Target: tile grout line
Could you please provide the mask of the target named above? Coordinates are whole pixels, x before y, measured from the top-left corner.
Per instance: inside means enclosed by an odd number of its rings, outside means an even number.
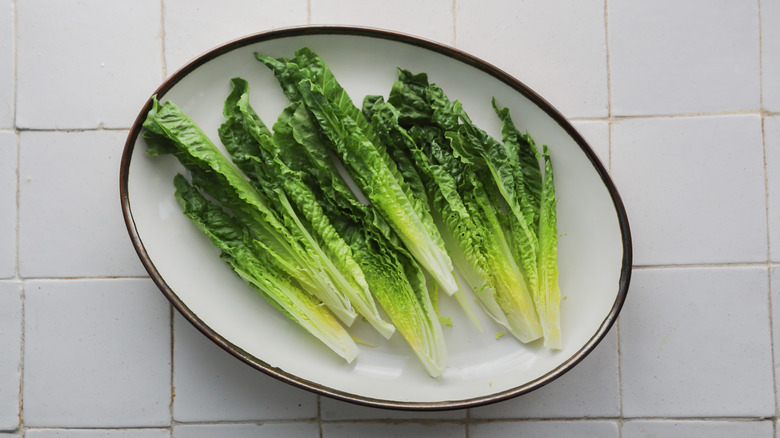
[[[453,20],[452,24],[453,28],[452,35],[452,46],[457,48],[457,33],[458,25],[457,27],[458,19],[458,4],[457,0],[452,0],[452,10]]]
[[[775,267],[780,267],[780,262],[744,262],[722,263],[692,263],[670,264],[644,265],[633,265],[632,269],[642,270],[649,269],[685,269],[730,268]],[[101,276],[81,276],[75,277],[53,276],[36,276],[7,278],[6,280],[16,280],[25,281],[29,280],[42,281],[88,281],[111,280],[150,280],[149,275],[103,275]]]
[[[609,33],[608,6],[608,0],[604,0],[604,18],[605,30],[604,34],[605,38],[605,52],[606,74],[607,107],[608,113],[608,119],[613,119],[612,104],[611,81],[610,54]]]
[[[411,424],[427,425],[440,424],[471,425],[482,425],[498,423],[559,423],[618,422],[627,419],[621,416],[596,416],[594,417],[497,417],[493,418],[461,419],[433,418],[429,419],[417,418],[383,418],[343,419],[326,421],[330,424],[383,424],[388,425]],[[709,421],[726,422],[752,422],[773,421],[775,417],[747,416],[739,416],[735,417],[729,416],[680,417],[674,416],[639,416],[626,418],[630,421],[657,421],[680,422],[705,422]],[[252,421],[219,422],[195,422],[186,424],[234,424],[257,423]],[[303,419],[297,420],[284,420],[264,421],[261,423],[278,423],[307,421]]]
[[[168,429],[170,438],[173,436],[174,412],[175,391],[174,380],[174,344],[175,340],[174,319],[174,307],[169,303],[169,320],[170,360],[170,388],[169,419]],[[160,0],[160,49],[161,75],[163,81],[167,76],[166,49],[165,39],[166,41],[165,22],[165,0]]]
[[[99,131],[117,132],[128,131],[132,128],[130,127],[106,127],[101,124],[100,125],[88,128],[15,128],[14,132],[18,133],[27,132],[42,132],[47,133],[51,132],[68,133],[94,132]]]
[[[160,54],[161,58],[162,80],[165,80],[167,76],[166,53],[165,36],[166,38],[165,25],[165,7],[164,0],[160,0],[160,30],[161,50]]]
[[[780,116],[780,112],[761,110],[737,110],[733,111],[706,112],[696,113],[662,114],[638,115],[631,115],[600,117],[567,117],[566,119],[571,122],[605,122],[611,124],[622,121],[627,120],[669,119],[703,117],[740,116],[752,115],[761,117]],[[22,128],[16,127],[12,129],[0,129],[0,132],[14,132],[18,134],[24,132],[51,132],[72,133],[102,131],[115,131],[119,132],[132,130],[132,126],[114,127],[97,126],[86,128]]]
[[[18,11],[17,0],[12,0],[12,22],[13,30],[12,34],[13,38],[13,57],[12,55],[13,63],[13,93],[12,100],[13,104],[12,127],[18,138],[19,131],[17,127],[18,92],[18,44]]]
[[[318,394],[316,396],[317,418],[316,416],[318,435],[321,438],[323,438],[324,434],[323,432],[322,409],[322,395]]]
[[[174,324],[175,310],[173,305],[169,304],[170,343],[170,400],[169,411],[170,419],[169,428],[171,437],[173,433],[174,417],[174,404],[176,393],[175,394],[174,375],[174,351],[175,331]]]
[[[761,4],[761,0],[756,0],[757,5],[758,19],[758,36],[759,58],[759,106],[762,110],[764,109],[763,100],[763,34],[762,23]]]
[[[608,9],[608,0],[604,0],[604,24],[605,30],[604,34],[605,38],[605,56],[606,70],[607,112],[608,134],[608,152],[607,165],[610,175],[612,172],[612,131],[613,119],[612,104],[611,81],[610,55],[609,32]]]
[[[768,170],[766,138],[765,126],[767,113],[764,109],[763,50],[763,37],[761,0],[756,0],[758,16],[759,73],[759,106],[762,110],[761,119],[761,130],[765,196],[766,239],[767,243],[766,256],[767,264],[767,292],[768,316],[772,373],[772,391],[774,399],[774,411],[776,420],[780,411],[778,403],[777,384],[778,376],[776,366],[775,343],[773,314],[772,285],[771,237],[770,202],[769,194],[770,190]],[[772,423],[772,436],[777,438],[777,424],[774,420]]]
[[[471,434],[472,414],[472,409],[474,408],[467,408],[465,413],[464,422],[464,438],[469,438],[470,434]]]
[[[475,420],[436,418],[429,419],[417,418],[377,418],[329,420],[325,423],[334,425],[347,424],[406,425],[410,424],[423,425],[438,425],[442,424],[461,425],[486,425],[498,423],[573,423],[618,422],[623,421],[624,417],[597,417],[504,417],[473,419]],[[713,422],[746,423],[770,421],[774,422],[775,417],[724,416],[686,417],[664,416],[639,416],[627,418],[631,421],[692,423],[697,422]],[[197,421],[175,422],[176,426],[261,425],[286,425],[310,423],[315,419],[309,418],[289,418],[291,419],[243,420],[221,420],[215,421],[203,420]],[[173,427],[144,425],[134,426],[67,426],[43,425],[24,428],[27,430],[53,430],[98,431],[102,430],[121,431],[166,430]],[[0,435],[8,432],[2,431]]]
[[[16,164],[15,175],[16,179],[15,196],[15,214],[14,235],[15,241],[14,280],[18,281],[20,292],[19,298],[21,302],[20,329],[18,370],[18,396],[17,413],[18,417],[17,430],[22,436],[26,436],[26,428],[24,422],[24,381],[25,335],[25,319],[26,311],[25,307],[26,289],[20,274],[20,222],[21,180],[21,143],[20,132],[17,127],[18,89],[18,35],[19,31],[18,2],[14,0],[11,4],[12,9],[13,41],[13,103],[14,109],[12,119],[12,128],[15,135],[16,157]]]
[[[19,262],[20,256],[19,246],[20,202],[20,166],[21,156],[20,139],[17,134],[16,141],[17,152],[16,171],[16,212],[15,235],[15,276],[14,280],[18,281],[20,289],[21,312],[20,325],[19,361],[18,370],[19,377],[18,388],[18,428],[24,435],[24,418],[23,413],[24,401],[23,397],[24,391],[25,333],[25,319],[26,311],[25,307],[26,301],[26,290],[25,283],[20,275]]]
[[[766,117],[769,112],[764,110],[764,87],[763,38],[762,15],[761,0],[756,0],[758,16],[759,73],[759,106],[762,110],[761,119],[762,152],[763,156],[764,180],[765,196],[766,232],[767,248],[766,252],[767,266],[767,283],[768,287],[767,296],[769,315],[769,329],[772,370],[773,386],[772,385],[775,408],[775,420],[778,416],[780,411],[780,405],[778,404],[777,383],[778,376],[776,366],[775,343],[773,313],[772,286],[772,282],[771,235],[770,200],[769,194],[770,190],[768,169],[765,124],[766,122]],[[777,438],[777,425],[774,420],[772,424],[773,432],[773,437]]]
[[[759,267],[764,268],[768,264],[771,266],[778,263],[762,261],[760,262],[736,262],[730,263],[726,262],[722,263],[692,263],[670,264],[640,265],[633,265],[632,269],[644,270],[645,269],[685,269],[696,268],[700,269],[721,268],[752,268]]]
[[[609,25],[608,0],[604,0],[604,27],[605,49],[607,105],[608,150],[607,167],[609,175],[613,173],[613,143],[612,139],[613,127],[615,122],[613,117],[611,83],[610,51],[609,36]],[[621,365],[620,318],[614,326],[616,336],[616,354],[617,386],[618,417],[616,423],[618,438],[622,437],[623,424],[624,420],[623,413],[623,395]]]
[[[768,316],[772,373],[772,386],[774,401],[774,408],[775,416],[777,419],[778,413],[777,374],[775,363],[775,348],[773,312],[772,287],[772,270],[771,253],[770,230],[769,193],[769,183],[766,149],[765,119],[762,115],[761,122],[762,146],[764,170],[765,203],[766,233],[767,246],[766,250],[767,284],[767,303],[769,312]],[[776,436],[776,427],[773,421],[773,436]]]

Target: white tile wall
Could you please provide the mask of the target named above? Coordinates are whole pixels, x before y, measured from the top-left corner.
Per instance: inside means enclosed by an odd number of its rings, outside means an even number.
[[[723,116],[661,118],[640,118],[617,121],[612,128],[612,172],[627,208],[633,236],[638,244],[634,246],[634,263],[638,265],[755,262],[766,261],[766,206],[761,121],[758,115],[731,115]]]
[[[319,427],[318,423],[313,422],[279,423],[253,424],[210,424],[188,425],[178,425],[173,427],[172,438],[221,438],[225,437],[236,438],[272,438],[279,437],[302,438],[316,438],[320,436]]]
[[[774,322],[774,318],[780,318],[780,265],[775,265],[770,268],[771,299],[772,319]],[[773,324],[772,328],[775,365],[774,368],[775,376],[780,375],[780,366],[777,359],[780,354],[780,324]],[[775,388],[776,400],[780,395],[780,381],[775,377]]]
[[[150,280],[144,279],[99,279],[94,280],[32,280],[25,283],[24,363],[23,392],[25,425],[34,426],[89,428],[108,427],[140,427],[170,425],[171,380],[170,308]]]
[[[15,274],[16,264],[16,244],[17,234],[16,230],[17,218],[17,211],[16,207],[17,201],[17,135],[11,131],[0,131],[0,278],[10,278]]]
[[[422,2],[414,0],[402,0],[391,2],[357,2],[350,0],[311,0],[311,24],[333,24],[356,25],[395,30],[401,32],[410,33],[448,45],[454,45],[454,4],[452,0],[429,0]]]
[[[140,275],[146,274],[128,239],[118,200],[118,172],[122,151],[127,131],[87,131],[79,132],[23,131],[20,138],[20,186],[19,267],[21,275],[28,277],[66,277]]]
[[[176,395],[173,405],[173,418],[179,422],[209,421],[231,421],[277,419],[311,419],[317,417],[317,396],[282,383],[254,369],[228,354],[206,338],[181,316],[176,315],[174,329],[174,386]]]
[[[167,75],[171,74],[193,58],[216,46],[240,37],[256,33],[262,30],[307,24],[307,0],[268,0],[260,2],[251,0],[232,1],[229,7],[225,7],[224,3],[204,0],[165,0],[164,5],[165,39],[165,58]]]
[[[521,422],[501,422],[481,424],[477,424],[469,427],[469,438],[512,438],[516,437],[529,438],[567,438],[571,437],[584,438],[618,438],[618,427],[616,423],[607,421],[579,421],[575,422],[563,421],[523,421]]]
[[[161,80],[161,2],[157,0],[138,0],[130,2],[119,0],[67,0],[52,2],[41,0],[17,1],[17,94],[16,125],[21,128],[48,129],[56,128],[87,129],[102,126],[109,128],[125,128],[132,124],[140,108]]]
[[[15,37],[14,14],[14,2],[10,1],[4,1],[0,6],[0,129],[8,129],[13,127],[14,123],[15,85],[14,71],[15,65],[15,50],[14,41]]]
[[[691,0],[680,3],[674,0],[661,0],[649,2],[640,0],[608,2],[611,90],[613,115],[673,114],[749,110],[758,110],[760,101],[760,67],[758,2],[746,2],[739,0]]]
[[[22,319],[22,294],[20,281],[0,281],[0,431],[7,430],[16,430],[20,424],[21,354]]]
[[[619,323],[623,415],[627,417],[769,417],[775,414],[773,387],[767,383],[773,381],[768,302],[768,273],[765,267],[734,267],[720,268],[698,267],[694,268],[649,268],[635,271],[632,280],[631,298],[627,301]]]
[[[611,0],[492,0],[374,1],[340,0],[194,1],[172,0],[8,0],[0,3],[0,438],[202,438],[227,436],[344,437],[607,437],[777,437],[778,359],[780,300],[780,25],[780,0]],[[332,400],[277,382],[224,353],[176,314],[147,277],[129,242],[120,213],[117,186],[120,155],[127,131],[143,103],[162,80],[202,51],[249,33],[309,23],[366,25],[411,33],[462,49],[515,75],[571,118],[610,171],[627,206],[633,233],[635,272],[623,315],[603,343],[570,373],[538,391],[513,400],[468,410],[422,413],[377,410]]]
[[[481,0],[459,0],[457,12],[457,46],[478,56],[510,73],[546,98],[550,103],[569,117],[604,117],[608,115],[606,49],[604,2],[600,0],[587,0],[575,2],[563,0],[546,1],[538,0],[523,2],[522,6],[511,0],[490,1],[489,7]]]
[[[626,422],[622,428],[622,438],[646,438],[656,436],[662,436],[666,438],[730,438],[734,437],[749,438],[770,438],[774,437],[772,421],[741,422],[735,421],[660,421],[640,420]]]

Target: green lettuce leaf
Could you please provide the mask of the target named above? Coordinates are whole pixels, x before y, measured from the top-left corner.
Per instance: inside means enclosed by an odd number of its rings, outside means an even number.
[[[336,167],[332,164],[326,138],[320,134],[318,126],[304,106],[293,104],[282,113],[273,127],[275,143],[284,149],[291,151],[288,164],[294,168],[309,169],[307,183],[320,201],[323,210],[352,249],[355,259],[363,270],[372,292],[382,308],[431,376],[441,376],[446,366],[446,347],[440,322],[433,307],[424,272],[384,217],[373,206],[362,203],[348,186]]]
[[[541,195],[541,205],[539,235],[539,287],[536,299],[543,331],[545,336],[544,341],[545,346],[561,349],[560,306],[560,290],[558,280],[558,240],[556,204],[553,169],[548,147],[543,145],[543,153],[545,169],[543,189]]]
[[[279,151],[272,138],[272,134],[249,104],[249,83],[243,79],[235,77],[232,81],[233,89],[226,101],[224,112],[227,119],[219,129],[220,138],[236,164],[250,179],[258,190],[264,191],[276,210],[284,212],[283,216],[292,222],[287,226],[296,229],[327,270],[334,283],[359,313],[378,331],[388,339],[396,329],[381,318],[361,268],[357,264],[349,247],[322,210],[315,195],[303,181],[303,174],[289,168],[279,157]]]
[[[232,268],[234,272],[278,310],[297,323],[347,361],[352,362],[358,354],[358,349],[354,341],[329,310],[318,300],[301,290],[290,276],[269,257],[265,248],[260,247],[248,229],[218,206],[210,202],[179,173],[174,180],[176,198],[182,206],[185,214],[202,231],[206,234],[212,243],[221,250],[221,258]]]
[[[404,120],[414,141],[407,145],[419,173],[427,176],[431,210],[437,214],[437,221],[455,265],[475,294],[481,306],[496,322],[508,328],[513,335],[524,342],[533,341],[542,335],[531,292],[517,263],[511,244],[512,233],[507,234],[507,222],[519,223],[502,218],[496,196],[499,192],[494,180],[494,175],[503,175],[515,190],[514,170],[510,164],[503,165],[500,172],[491,170],[467,142],[487,142],[484,148],[495,148],[497,143],[473,126],[458,102],[450,102],[439,87],[427,84],[427,78],[401,70],[398,81],[393,85],[388,101],[402,108],[412,108],[406,117],[399,116],[398,120]],[[424,109],[421,102],[427,102],[428,110]]]
[[[153,107],[144,123],[147,138],[157,136],[153,144],[160,143],[160,138],[169,140],[168,148],[192,174],[193,180],[205,182],[200,186],[211,196],[230,209],[257,237],[265,242],[268,248],[279,251],[276,258],[290,260],[289,266],[297,266],[295,274],[301,274],[301,281],[320,299],[347,325],[351,325],[357,315],[348,298],[333,282],[334,273],[311,244],[312,240],[306,238],[307,231],[301,226],[291,226],[295,220],[287,216],[279,215],[267,198],[261,194],[217,148],[200,129],[179,107],[169,101],[161,106],[155,99]]]
[[[353,102],[324,62],[308,48],[297,50],[293,60],[274,59],[255,53],[256,58],[272,69],[288,98],[294,102],[303,102],[316,121],[334,153],[339,157],[352,178],[369,201],[375,204],[397,232],[411,252],[448,294],[453,294],[458,288],[451,261],[444,248],[444,244],[423,200],[418,199],[413,188],[406,184],[396,164],[388,154],[373,128]]]

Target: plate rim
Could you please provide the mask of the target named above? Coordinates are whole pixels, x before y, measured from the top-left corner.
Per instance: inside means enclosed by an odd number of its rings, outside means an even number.
[[[562,113],[520,80],[494,65],[460,49],[421,37],[392,30],[362,26],[326,25],[304,25],[267,30],[237,38],[212,48],[191,60],[162,82],[145,103],[131,127],[121,156],[119,178],[120,200],[123,218],[132,244],[141,262],[152,280],[176,310],[206,337],[236,358],[271,377],[305,390],[339,400],[370,407],[410,411],[442,411],[476,407],[507,400],[532,391],[548,384],[563,375],[585,358],[604,338],[616,321],[627,296],[632,270],[632,238],[625,206],[609,174],[590,146]],[[608,192],[616,212],[622,241],[623,254],[617,293],[611,309],[594,334],[581,348],[565,361],[542,376],[507,390],[466,399],[428,402],[385,400],[349,393],[314,382],[272,366],[261,359],[248,353],[213,330],[190,310],[160,275],[144,246],[133,217],[128,191],[129,169],[136,141],[142,130],[142,124],[152,105],[152,96],[162,96],[186,76],[210,60],[245,46],[265,41],[306,35],[344,35],[389,40],[436,52],[477,69],[497,79],[523,95],[549,116],[574,140],[590,161]]]

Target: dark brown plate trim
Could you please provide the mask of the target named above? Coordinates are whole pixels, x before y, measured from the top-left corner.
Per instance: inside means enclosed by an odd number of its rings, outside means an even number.
[[[621,197],[606,170],[588,144],[564,116],[543,98],[520,81],[502,70],[474,56],[460,50],[418,37],[385,30],[362,27],[332,26],[303,26],[267,31],[237,39],[217,47],[195,59],[168,78],[152,95],[162,96],[188,74],[210,60],[238,48],[263,41],[305,35],[339,34],[391,40],[423,48],[449,57],[467,64],[494,77],[528,98],[561,126],[577,143],[589,159],[611,196],[618,218],[623,244],[623,257],[617,295],[612,308],[598,330],[586,344],[568,360],[548,373],[530,382],[512,389],[485,396],[462,400],[431,402],[407,402],[375,399],[339,391],[299,377],[273,367],[228,341],[209,327],[183,303],[161,276],[147,253],[134,222],[128,192],[129,167],[135,143],[142,130],[142,124],[152,104],[151,96],[146,103],[133,124],[125,144],[121,162],[119,179],[121,207],[126,226],[133,245],[142,263],[152,279],[175,308],[200,331],[223,349],[244,362],[268,375],[295,386],[329,397],[366,406],[391,409],[424,411],[462,409],[503,401],[535,390],[551,382],[565,373],[586,357],[605,336],[615,322],[627,296],[632,269],[632,243],[628,219]]]

